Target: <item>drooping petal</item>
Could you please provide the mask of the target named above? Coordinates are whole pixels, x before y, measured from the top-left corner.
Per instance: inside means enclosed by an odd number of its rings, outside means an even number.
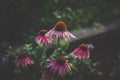
[[[55,27],[48,31],[45,35],[50,36],[50,37],[58,39],[59,38],[66,41],[71,39],[72,38],[76,38],[74,35],[67,30],[67,26],[63,21],[59,21],[59,22],[55,24]]]
[[[72,55],[76,58],[80,58],[78,59],[84,58],[82,59],[87,59],[91,56],[90,55],[89,49],[87,49],[85,50],[79,47],[75,49],[72,53]]]
[[[50,64],[48,65],[48,68],[50,68],[50,71],[54,73],[58,73],[59,75],[61,75],[61,76],[65,76],[66,73],[69,71],[71,71],[71,69],[68,63],[68,61],[63,58],[57,58],[57,59],[53,60],[50,61]],[[61,62],[60,59],[62,59],[65,60],[65,62]],[[57,59],[59,60],[58,62]],[[59,62],[59,63],[58,63]]]
[[[28,57],[24,57],[26,58],[18,58],[16,61],[16,66],[20,67],[20,66],[24,67],[30,64],[33,64],[33,61]]]

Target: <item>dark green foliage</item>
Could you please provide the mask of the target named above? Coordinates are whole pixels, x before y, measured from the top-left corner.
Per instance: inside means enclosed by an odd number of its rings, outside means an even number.
[[[111,0],[86,0],[46,0],[9,0],[8,5],[8,13],[7,18],[8,16],[8,26],[5,27],[4,30],[2,30],[1,34],[5,34],[4,35],[3,39],[10,42],[15,43],[17,42],[29,34],[32,33],[39,31],[39,29],[48,29],[52,28],[57,21],[62,20],[66,22],[69,28],[69,30],[78,29],[80,29],[86,27],[91,26],[96,22],[98,23],[113,19],[120,16],[119,0],[109,1]],[[14,41],[12,40],[15,39]]]

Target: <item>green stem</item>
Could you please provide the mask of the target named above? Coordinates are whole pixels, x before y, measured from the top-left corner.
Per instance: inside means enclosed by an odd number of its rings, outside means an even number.
[[[44,65],[46,57],[46,49],[47,51],[46,45],[43,49],[42,60],[42,65]]]
[[[58,48],[59,50],[60,41],[59,37],[58,36],[57,43],[56,49],[57,53],[59,51]]]
[[[43,49],[43,53],[40,61],[41,69],[42,70],[43,70],[45,63],[46,59],[45,61],[46,57],[46,48],[47,50],[46,45]]]
[[[59,37],[56,41],[56,48],[54,52],[57,56],[59,52],[60,41]]]
[[[76,80],[79,80],[79,72],[80,68],[79,70],[80,61],[81,60],[77,59],[76,66],[76,75],[75,73],[76,77]]]
[[[43,49],[43,51],[42,58],[45,59],[46,57],[46,45]]]

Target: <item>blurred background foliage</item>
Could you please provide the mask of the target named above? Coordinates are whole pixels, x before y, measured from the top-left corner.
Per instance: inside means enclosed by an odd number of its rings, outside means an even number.
[[[1,1],[0,4],[1,14],[3,14],[3,16],[0,15],[1,19],[0,17],[0,51],[1,51],[3,46],[9,45],[13,44],[14,45],[22,43],[25,41],[26,44],[32,44],[32,42],[35,43],[35,37],[40,29],[51,29],[57,21],[62,20],[66,22],[68,26],[68,30],[75,30],[82,29],[88,27],[93,27],[102,23],[116,19],[120,18],[120,0],[7,0],[3,0],[5,1],[3,5]],[[4,65],[0,67],[1,68],[0,72],[4,74],[2,75],[6,75],[9,77],[0,76],[2,77],[11,79],[11,77],[20,77],[15,73],[17,72],[22,76],[21,72],[17,71],[13,71],[15,68],[16,67],[11,65],[7,64],[9,65]],[[33,80],[35,78],[32,76],[38,76],[41,74],[38,74],[39,70],[36,70],[39,68],[33,67],[29,73],[32,73],[36,75],[31,76],[31,74],[25,75],[29,80]],[[26,45],[26,50],[28,50],[30,52],[37,53],[38,49],[37,47],[34,47],[35,49],[31,48],[31,45]],[[107,46],[111,45],[110,38],[111,38],[110,36],[109,41],[107,38],[103,39],[102,40],[102,42],[106,42],[104,41],[105,39],[108,45]],[[111,51],[111,53],[115,53],[117,51],[116,49],[120,47],[116,46],[113,46],[115,47],[115,52]],[[1,53],[0,59],[1,58],[2,60],[2,56],[8,53],[0,52]],[[106,56],[105,55],[106,62],[104,61],[105,65],[108,60],[108,64],[109,63],[108,59],[111,59],[111,56],[110,58],[106,58]],[[118,71],[114,73],[117,75],[114,76],[119,76],[118,70],[116,69],[114,70]],[[103,47],[104,46],[102,46],[98,49],[99,51],[97,52],[101,53],[101,51],[100,51]],[[116,42],[116,44],[118,44],[117,41],[116,41],[118,37],[116,39],[116,36],[113,42]],[[91,64],[89,64],[88,65],[88,69],[92,70],[91,67],[89,68],[89,65],[91,66]],[[97,41],[101,40],[100,38],[98,38],[94,41],[99,40]],[[66,49],[65,48],[63,43],[62,49]],[[3,72],[11,71],[6,74],[6,73]],[[91,70],[85,70],[87,72]],[[99,56],[99,58],[97,57],[98,59],[102,57]],[[101,44],[101,46],[103,44],[99,43],[97,44]],[[12,52],[18,52],[16,51],[18,50],[14,51]],[[100,68],[102,68],[103,69],[104,68],[100,66]],[[114,48],[111,47],[111,49],[114,49]],[[100,59],[100,60],[104,60],[105,59]],[[116,60],[115,62],[114,64],[116,64]],[[9,2],[7,3],[6,1],[7,1]],[[102,49],[104,50],[106,48]],[[102,52],[104,53],[106,51]],[[85,73],[83,72],[82,72],[83,74]],[[116,59],[117,61],[117,58],[115,58]],[[16,75],[12,75],[13,74],[14,74]],[[7,45],[6,43],[7,41]]]
[[[5,26],[6,28],[1,29],[3,37],[1,40],[7,41],[13,43],[15,43],[25,39],[27,35],[34,34],[36,35],[39,30],[42,29],[48,29],[52,28],[57,21],[62,20],[66,22],[68,26],[68,30],[80,29],[83,28],[88,27],[92,27],[97,24],[117,18],[120,16],[120,11],[119,0],[9,0],[8,3],[8,16],[7,14],[8,20],[8,26]]]

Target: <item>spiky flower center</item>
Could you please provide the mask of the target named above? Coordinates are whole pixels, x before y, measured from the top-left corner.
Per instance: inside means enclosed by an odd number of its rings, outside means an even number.
[[[46,30],[40,30],[39,33],[39,35],[45,35],[45,33],[49,32]]]
[[[55,30],[57,31],[61,31],[62,32],[67,30],[67,25],[62,21],[60,21],[56,23],[55,26]]]
[[[21,52],[18,56],[18,58],[26,58],[28,56],[27,53],[23,52]]]
[[[86,44],[82,44],[81,43],[80,48],[85,51],[88,49],[88,45]]]
[[[59,65],[63,65],[64,64],[66,60],[64,56],[58,56],[56,59],[57,64]]]

